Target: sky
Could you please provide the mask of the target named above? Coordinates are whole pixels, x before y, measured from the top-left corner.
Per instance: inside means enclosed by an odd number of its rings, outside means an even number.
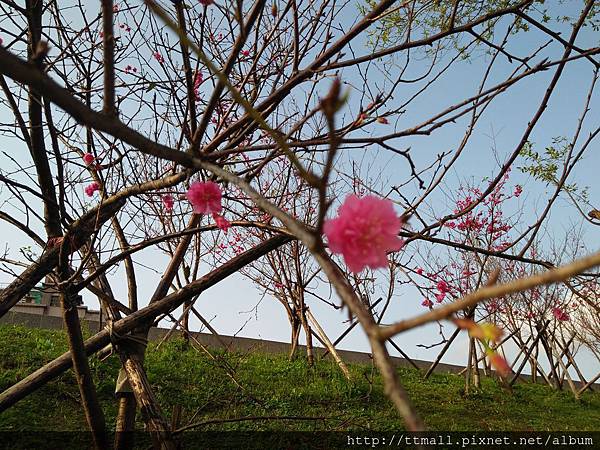
[[[493,102],[481,119],[470,143],[448,178],[446,188],[450,193],[467,180],[478,182],[493,175],[499,167],[490,152],[494,146],[500,160],[513,151],[542,97],[555,69],[551,69],[523,80]],[[201,294],[196,307],[220,333],[289,342],[289,327],[284,310],[276,300],[263,294],[241,275],[237,274]],[[576,126],[592,76],[591,65],[584,60],[568,65],[531,139],[537,149],[541,150],[557,136],[571,136]],[[407,108],[406,113],[390,121],[390,130],[406,128],[473,94],[485,70],[488,57],[480,56],[459,63]],[[431,136],[405,138],[396,142],[400,148],[410,147],[417,164],[425,164],[441,152],[456,148],[464,131],[465,122],[459,121],[435,132]],[[514,208],[523,211],[523,223],[530,223],[544,206],[552,189],[514,170],[509,183],[524,185],[525,193]],[[416,359],[433,360],[439,348],[425,349],[417,345],[439,342],[437,323],[398,335],[394,341],[407,353]],[[598,144],[594,142],[583,161],[577,167],[572,178],[581,186],[589,186],[590,199],[598,199],[600,186],[596,182],[596,173],[600,163]],[[421,298],[414,289],[402,288],[387,313],[385,322],[407,318],[422,312]],[[561,199],[554,206],[548,224],[548,234],[559,239],[575,224],[582,222],[568,201]],[[337,338],[347,327],[347,313],[336,311],[319,302],[308,304],[331,339]],[[407,170],[401,159],[396,157],[391,165],[387,154],[374,150],[376,154],[371,161],[373,172],[394,182],[402,179]],[[509,48],[512,53],[526,55],[531,47],[548,40],[536,31],[530,31],[519,35]],[[160,276],[155,271],[139,266],[138,271],[139,299],[148,299],[152,294]],[[32,244],[8,224],[0,223],[2,247],[9,247],[14,255],[18,248]],[[338,347],[347,350],[369,351],[368,343],[360,328],[356,327]],[[448,352],[443,362],[464,364],[467,337],[463,334]],[[146,251],[135,256],[134,260],[156,268],[164,267],[167,258],[156,251]],[[6,137],[0,137],[0,150],[18,158],[22,157],[27,148]],[[122,266],[112,274],[116,298],[125,299],[127,294]],[[431,207],[437,218],[451,212],[452,206],[442,194],[432,200]],[[582,136],[598,125],[599,95],[596,91],[591,101],[590,118]],[[584,48],[599,46],[599,36],[589,29],[582,32],[576,43]],[[345,30],[356,19],[355,4],[349,3],[337,19]],[[598,230],[585,226],[585,239],[590,251],[598,250]],[[490,83],[499,80],[515,66],[501,58]],[[584,358],[582,368],[586,377],[600,371],[600,362]],[[400,88],[390,106],[401,103],[417,88],[408,85]],[[559,7],[557,3],[547,2],[558,10],[570,12],[578,10],[582,2],[572,1]],[[361,79],[354,70],[343,70],[341,77],[350,84],[362,83]],[[410,71],[417,75],[427,69],[427,56],[412,65]],[[557,57],[563,51],[559,45],[551,44],[544,52],[545,57]],[[99,308],[96,299],[88,292],[83,292],[84,303],[93,309]],[[349,110],[358,110],[358,100],[350,94]],[[353,47],[360,55],[371,50],[363,40],[362,47]],[[383,78],[373,77],[373,88],[382,87]],[[4,110],[0,110],[0,121],[11,121]],[[0,274],[0,284],[12,281],[6,274]],[[409,186],[406,196],[414,195],[418,192]],[[201,329],[197,320],[192,318],[192,328]],[[452,332],[452,328],[445,324],[446,336]],[[567,36],[569,31],[565,25],[562,36]],[[8,193],[1,191],[0,200]],[[390,347],[390,353],[396,355],[396,351]],[[388,75],[394,77],[393,67]]]

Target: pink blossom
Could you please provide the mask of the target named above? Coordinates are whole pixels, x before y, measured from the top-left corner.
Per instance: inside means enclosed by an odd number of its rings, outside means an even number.
[[[173,210],[174,204],[174,200],[173,196],[169,194],[166,194],[162,196],[162,201],[165,211],[170,212]]]
[[[165,63],[163,62],[165,61],[163,56],[157,51],[156,50],[153,54],[153,57],[161,64]]]
[[[228,229],[231,227],[231,223],[224,218],[224,217],[219,214],[213,213],[213,218],[218,228],[227,233]]]
[[[221,200],[222,202],[222,193],[220,187],[214,182],[209,181],[207,182],[195,182],[191,184],[186,196],[192,205],[194,213],[199,214],[207,214],[205,213],[219,214],[222,209]]]
[[[552,312],[555,318],[560,321],[569,321],[570,319],[569,315],[564,311],[558,307],[554,307],[556,308],[553,308]]]
[[[442,280],[438,282],[436,288],[437,286],[438,291],[442,293],[445,293],[449,291],[449,289],[448,284],[444,281]]]
[[[334,253],[343,255],[348,268],[356,274],[366,267],[374,269],[387,266],[387,252],[400,250],[405,242],[397,236],[403,224],[402,219],[396,215],[391,201],[373,196],[367,196],[360,198],[355,195],[349,195],[339,209],[337,218],[327,220],[324,225],[324,233],[328,240],[330,250]]]
[[[446,295],[445,292],[440,292],[435,295],[436,301],[438,303],[442,303],[445,298]]]
[[[196,71],[194,77],[193,90],[197,101],[198,100],[200,99],[199,92],[199,88],[203,81],[203,75],[201,71]]]
[[[425,298],[421,304],[422,306],[430,308],[433,306],[433,302],[427,298]]]
[[[489,313],[493,313],[499,310],[499,308],[500,308],[498,303],[497,300],[491,300],[486,306],[486,308]]]
[[[249,50],[244,50],[241,52],[244,57],[248,57],[250,54]]]
[[[515,186],[514,195],[515,197],[519,197],[521,194],[523,190],[522,186],[518,185]]]
[[[476,274],[476,271],[471,271],[468,267],[462,271],[461,274],[466,277],[468,277],[472,275]]]
[[[93,163],[95,159],[93,155],[92,154],[88,152],[83,155],[83,160],[87,166]]]
[[[97,182],[93,182],[91,183],[85,187],[85,193],[88,197],[92,197],[93,196],[95,192],[100,190],[100,186]]]
[[[422,269],[424,268],[418,267],[415,271],[418,275],[422,275],[424,270]]]
[[[387,118],[383,117],[378,117],[377,120],[378,123],[383,124],[389,124],[389,122]]]

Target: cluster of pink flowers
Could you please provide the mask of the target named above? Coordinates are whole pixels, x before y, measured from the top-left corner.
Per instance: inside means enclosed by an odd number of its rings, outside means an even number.
[[[398,217],[390,200],[378,198],[370,195],[361,198],[350,194],[339,208],[337,217],[326,221],[324,225],[324,233],[327,238],[330,250],[334,253],[343,255],[345,262],[351,272],[359,273],[366,267],[374,269],[384,267],[388,264],[387,253],[400,250],[404,243],[398,236],[403,224],[402,218]]]
[[[130,32],[131,30],[131,29],[127,24],[123,23],[118,26],[126,32]]]
[[[421,305],[428,308],[432,308],[434,304],[430,299],[426,298],[422,301]]]
[[[438,281],[438,275],[433,273],[428,273],[424,274],[423,268],[419,267],[415,269],[415,273],[421,276],[425,276],[429,279],[437,282],[434,288],[438,291],[435,294],[436,303],[442,303],[448,293],[451,292],[451,289],[447,282],[443,280]],[[432,308],[434,304],[433,301],[428,298],[424,298],[420,305],[428,308]]]
[[[444,224],[445,227],[469,233],[479,234],[485,231],[491,239],[491,249],[495,251],[504,251],[511,243],[504,239],[507,234],[513,227],[503,219],[503,213],[500,207],[505,201],[513,197],[519,197],[522,193],[522,186],[516,185],[512,195],[506,195],[503,191],[508,181],[510,171],[506,172],[502,179],[490,194],[482,201],[478,207],[462,215],[454,221],[449,221]],[[465,189],[461,187],[460,190],[462,197],[457,200],[453,213],[458,214],[471,207],[482,196],[482,191],[478,188],[471,188]],[[477,210],[481,206],[483,210]]]
[[[513,196],[518,198],[521,194],[522,194],[523,190],[522,186],[518,185],[516,185],[515,188],[513,195]]]
[[[201,71],[196,71],[195,73],[193,87],[194,92],[196,100],[200,100],[199,89],[203,81],[203,75]]]
[[[93,196],[95,192],[100,190],[100,186],[97,182],[93,182],[88,185],[84,188],[85,193],[88,197],[92,197]]]
[[[488,196],[479,201],[483,193],[482,189],[475,187],[460,187],[458,191],[458,198],[453,209],[453,214],[460,216],[443,224],[455,238],[457,233],[469,240],[473,239],[477,241],[477,245],[493,251],[503,251],[511,245],[509,238],[512,228],[512,224],[504,218],[502,209],[506,201],[521,196],[523,187],[516,185],[513,192],[507,191],[509,176],[508,171]],[[435,302],[442,303],[451,294],[458,297],[466,294],[476,288],[479,282],[479,271],[468,258],[462,256],[456,261],[451,261],[435,273],[431,272],[426,273],[421,267],[415,269],[415,273],[428,279],[433,284],[424,289],[432,293],[420,303],[425,307],[431,308]],[[501,312],[500,303],[495,300],[485,304],[489,312]],[[506,272],[517,275],[518,267],[511,267],[511,263],[507,263]]]
[[[442,280],[438,282],[436,286],[438,291],[435,296],[436,298],[436,302],[438,303],[442,303],[445,298],[446,295],[449,291],[450,290],[447,283]]]
[[[222,193],[220,187],[212,181],[206,182],[195,182],[191,184],[186,196],[192,205],[194,213],[199,214],[211,214],[218,228],[226,232],[231,225],[221,214],[222,208]]]
[[[156,50],[153,54],[154,59],[156,59],[160,64],[164,64],[165,61],[163,56],[157,51]]]
[[[567,312],[566,312],[562,309],[558,307],[553,307],[552,312],[553,316],[559,321],[569,321],[570,317]]]
[[[125,73],[128,74],[131,72],[135,73],[137,72],[137,68],[133,66],[129,65],[127,65],[124,70],[125,70]]]

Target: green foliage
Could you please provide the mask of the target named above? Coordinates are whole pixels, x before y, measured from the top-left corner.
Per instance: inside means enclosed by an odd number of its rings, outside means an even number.
[[[414,2],[399,2],[374,25],[374,29],[370,33],[370,44],[376,49],[395,45],[405,41],[408,32],[413,40],[425,38],[450,29],[453,17],[455,28],[473,21],[481,17],[520,4],[521,0],[460,0],[455,10],[455,1],[422,0]],[[534,0],[524,11],[536,20],[547,26],[554,24],[563,24],[574,25],[578,20],[585,1],[574,2],[561,0],[557,3],[549,2],[547,7],[545,0]],[[439,41],[438,45],[444,48],[453,48],[463,54],[464,60],[470,57],[472,50],[467,53],[464,40],[458,35],[453,34]],[[592,7],[583,25],[595,31],[600,31],[600,3],[596,2]],[[478,26],[475,31],[486,40],[493,41],[495,25],[503,18],[495,18]],[[530,24],[521,18],[511,14],[509,19],[515,23],[511,31],[513,35],[530,30]],[[374,0],[366,0],[358,3],[358,10],[364,14],[371,10],[378,2]],[[569,5],[578,2],[578,7],[568,9],[571,15],[565,15],[565,4]],[[486,52],[494,51],[486,47]],[[428,53],[436,50],[426,49]],[[481,47],[480,41],[477,47]]]
[[[183,408],[182,425],[192,422],[248,416],[308,416],[325,418],[321,420],[260,420],[210,424],[199,429],[206,431],[234,430],[253,431],[276,430],[306,430],[397,431],[404,427],[393,407],[384,395],[381,378],[368,364],[349,364],[353,382],[348,383],[332,360],[319,361],[310,369],[303,358],[289,362],[284,355],[226,353],[214,350],[215,360],[175,339],[163,344],[157,351],[155,343],[149,345],[147,357],[147,373],[165,414],[169,417],[177,404]],[[399,376],[429,428],[439,430],[594,430],[600,422],[600,394],[587,393],[578,402],[567,392],[556,392],[542,385],[517,384],[511,393],[494,380],[485,378],[481,391],[465,396],[463,377],[450,374],[435,374],[425,382],[421,373],[412,369],[398,369]],[[0,415],[0,430],[78,430],[86,427],[79,400],[78,388],[70,371]],[[0,388],[4,389],[66,350],[65,333],[14,326],[0,326]],[[109,427],[114,427],[116,411],[114,387],[119,367],[118,357],[113,356],[103,361],[90,359],[94,379]],[[234,369],[236,379],[243,388],[237,387],[224,369],[224,361]],[[138,417],[138,428],[143,427]]]
[[[452,19],[455,28],[468,23],[482,16],[519,4],[520,0],[488,0],[483,2],[476,0],[461,0],[455,9],[455,1],[425,1],[409,2],[407,6],[402,6],[391,9],[391,13],[385,15],[377,22],[375,30],[371,32],[371,44],[375,47],[384,47],[397,44],[404,41],[409,30],[413,40],[427,38],[435,34],[447,31],[452,25]],[[481,27],[476,31],[487,40],[493,39],[494,33],[494,24],[500,19],[496,18]],[[466,49],[458,36],[453,35],[445,38],[443,42],[449,43],[457,50],[462,52]],[[517,17],[512,34],[529,30],[529,25]],[[366,0],[364,5],[359,3],[359,10],[364,14],[373,8],[378,2],[374,0]],[[549,22],[552,18],[544,8],[539,11],[541,22]],[[534,1],[534,6],[540,8],[544,0]]]
[[[562,173],[559,173],[559,169],[564,166],[571,151],[571,146],[567,139],[563,137],[555,137],[552,141],[552,145],[546,147],[542,154],[534,151],[532,142],[527,142],[522,149],[520,154],[528,163],[528,165],[517,167],[522,172],[528,174],[535,179],[548,185],[559,186]],[[564,183],[561,189],[565,192],[585,202],[588,202],[588,187],[581,188],[575,183]]]

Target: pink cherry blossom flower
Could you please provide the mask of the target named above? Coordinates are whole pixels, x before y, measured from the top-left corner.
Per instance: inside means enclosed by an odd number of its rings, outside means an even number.
[[[215,214],[219,214],[222,209],[221,200],[222,202],[222,193],[220,187],[214,182],[209,181],[207,182],[195,182],[191,184],[186,196],[192,205],[194,213],[199,214],[205,214],[210,213]]]
[[[86,165],[90,165],[94,162],[95,158],[94,157],[91,153],[87,152],[89,153],[85,153],[82,158]]]
[[[244,57],[248,57],[250,53],[249,50],[244,50],[241,52]]]
[[[445,293],[449,291],[449,289],[448,284],[444,281],[442,280],[438,282],[436,288],[437,286],[438,291],[442,293]]]
[[[433,302],[427,298],[425,298],[421,304],[422,306],[430,308],[433,307]]]
[[[557,320],[562,321],[569,321],[570,319],[569,315],[559,307],[556,307],[552,309],[552,313]]]
[[[165,63],[163,62],[165,61],[163,56],[157,51],[156,50],[153,54],[153,57],[161,64]]]
[[[193,87],[194,92],[196,100],[200,100],[199,90],[201,83],[202,85],[203,79],[203,75],[201,71],[196,71],[195,73]]]
[[[357,273],[368,267],[373,269],[388,266],[387,252],[400,250],[405,242],[397,236],[403,224],[402,220],[395,212],[391,201],[373,196],[367,196],[360,198],[355,195],[349,195],[339,209],[337,218],[328,220],[324,223],[324,233],[327,238],[330,250],[334,253],[343,255],[346,264],[352,272]]]
[[[422,275],[424,271],[423,268],[419,267],[415,270],[416,274],[421,275]]]
[[[169,194],[166,194],[162,196],[162,201],[165,211],[170,212],[173,210],[174,204],[174,200],[173,196]]]
[[[92,197],[93,196],[95,192],[100,190],[100,186],[97,182],[93,182],[91,183],[85,187],[85,193],[88,197]]]
[[[446,295],[445,292],[438,292],[435,296],[437,304],[438,303],[442,303],[445,298]]]
[[[514,195],[515,197],[519,197],[522,193],[523,189],[522,186],[518,185],[515,186]]]
[[[228,229],[231,227],[231,223],[224,218],[224,217],[219,214],[213,213],[213,218],[218,228],[227,233]]]

